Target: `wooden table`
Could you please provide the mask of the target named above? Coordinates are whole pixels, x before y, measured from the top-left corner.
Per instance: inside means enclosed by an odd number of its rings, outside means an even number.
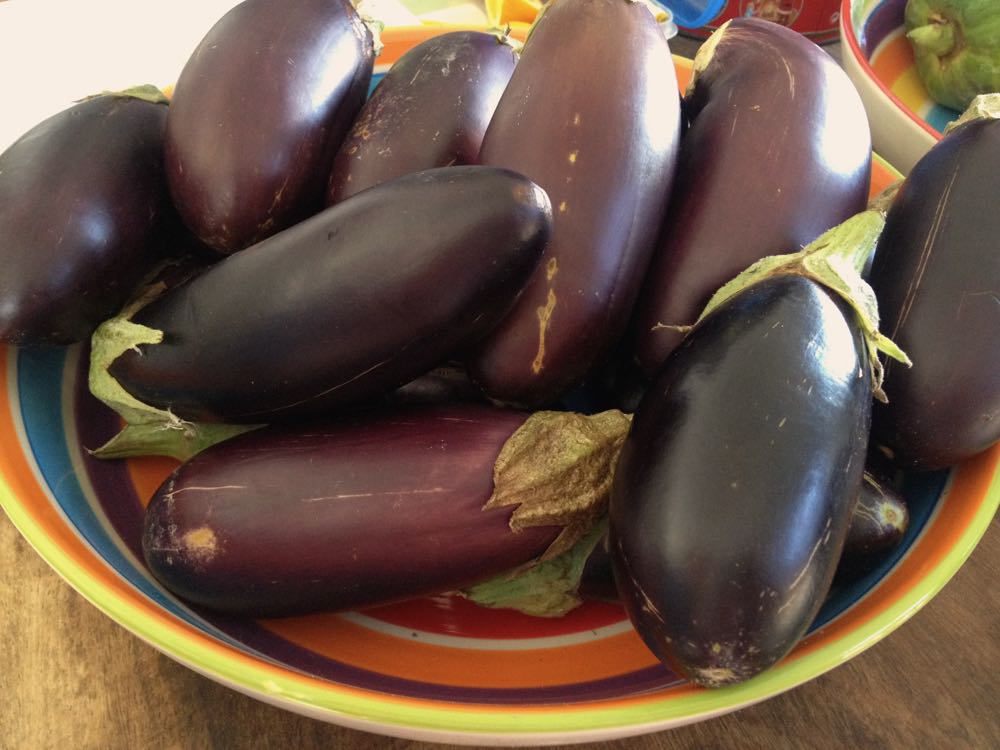
[[[329,725],[274,708],[212,682],[165,657],[105,617],[54,574],[20,536],[6,517],[0,515],[0,598],[5,604],[0,615],[0,750],[86,749],[110,750],[232,748],[337,748],[344,750],[390,747],[411,750],[434,747],[425,743],[392,739]],[[1000,517],[996,518],[967,564],[935,599],[888,638],[841,667],[772,700],[708,722],[646,736],[590,745],[603,750],[661,750],[677,748],[808,748],[812,750],[902,748],[940,749],[1000,748],[1000,654]],[[683,38],[673,44],[674,51],[690,56],[697,45]]]

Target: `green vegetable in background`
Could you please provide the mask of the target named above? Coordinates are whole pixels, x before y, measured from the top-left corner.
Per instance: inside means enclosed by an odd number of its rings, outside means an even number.
[[[905,28],[915,56],[917,71],[931,97],[943,105],[963,111],[977,94],[1000,91],[1000,2],[996,0],[908,0],[905,12]]]

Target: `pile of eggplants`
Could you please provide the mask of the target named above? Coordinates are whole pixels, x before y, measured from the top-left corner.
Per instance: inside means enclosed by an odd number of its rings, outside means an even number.
[[[182,70],[173,97],[125,92],[84,100],[41,124],[0,156],[0,342],[16,346],[65,345],[91,338],[91,393],[121,413],[130,437],[96,451],[108,458],[163,452],[182,459],[148,504],[142,541],[146,564],[167,590],[195,606],[250,618],[359,608],[430,594],[522,585],[547,564],[574,559],[556,598],[618,600],[649,649],[676,672],[708,688],[743,682],[781,660],[804,635],[835,582],[870,572],[899,545],[909,517],[897,483],[864,471],[873,455],[900,472],[949,467],[1000,441],[1000,255],[992,251],[1000,226],[991,201],[1000,188],[1000,126],[994,113],[956,127],[914,168],[886,213],[865,208],[872,147],[863,108],[843,73],[812,43],[782,27],[751,19],[729,21],[702,47],[690,91],[678,98],[670,48],[646,6],[626,0],[550,0],[519,52],[502,33],[467,31],[437,36],[404,54],[365,101],[377,51],[375,37],[347,0],[244,0],[211,29]],[[633,415],[601,410],[622,394],[597,394],[578,415],[559,404],[610,371],[639,386]],[[843,245],[850,260],[816,268],[805,262]],[[200,260],[163,270],[163,262],[194,248]],[[874,249],[869,288],[860,276]]]

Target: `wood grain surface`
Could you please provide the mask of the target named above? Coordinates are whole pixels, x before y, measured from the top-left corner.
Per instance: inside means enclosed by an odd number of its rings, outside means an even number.
[[[365,733],[319,722],[265,704],[210,681],[156,651],[106,617],[63,582],[28,545],[5,516],[0,518],[0,750],[64,750],[277,748],[360,750],[379,748],[414,750],[441,746]],[[1000,748],[1000,521],[997,517],[970,559],[943,591],[893,634],[842,666],[781,696],[717,719],[654,734],[585,746],[598,750],[672,750],[676,748],[809,748],[815,750],[910,748],[953,750]],[[674,51],[691,57],[697,44],[680,38],[672,44]]]

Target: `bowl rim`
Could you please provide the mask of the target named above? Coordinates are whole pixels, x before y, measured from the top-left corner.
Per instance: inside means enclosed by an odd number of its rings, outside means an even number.
[[[936,130],[902,101],[876,74],[868,58],[862,50],[855,32],[852,14],[855,0],[842,0],[840,15],[840,23],[842,35],[849,52],[864,74],[889,101],[921,129],[936,140],[942,139],[942,134]],[[881,0],[871,7],[872,9],[879,7]]]
[[[0,505],[24,538],[49,565],[81,595],[118,624],[160,652],[204,676],[254,698],[294,712],[351,728],[410,739],[482,745],[509,745],[579,743],[643,734],[697,722],[763,701],[833,669],[888,635],[912,616],[945,585],[973,551],[1000,505],[1000,445],[953,473],[951,482],[976,482],[977,494],[950,528],[949,543],[929,571],[899,572],[905,558],[885,577],[899,579],[895,598],[870,596],[851,607],[855,618],[839,618],[815,633],[785,661],[755,679],[733,687],[710,691],[686,685],[642,695],[569,704],[456,704],[441,700],[398,696],[339,684],[284,668],[267,659],[236,648],[183,624],[130,586],[79,535],[51,503],[50,492],[40,475],[14,404],[16,351],[0,350],[0,436],[14,438],[18,449],[0,457]],[[46,524],[67,525],[62,536],[52,537]],[[426,35],[444,33],[444,26],[424,28]],[[874,160],[897,175],[877,154]]]

